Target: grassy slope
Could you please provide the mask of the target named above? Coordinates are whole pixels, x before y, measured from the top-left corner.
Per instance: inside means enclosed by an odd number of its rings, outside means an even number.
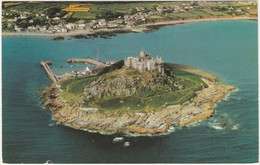
[[[195,92],[204,87],[207,86],[199,77],[183,71],[179,70],[174,70],[176,74],[176,80],[185,87],[181,90],[162,94],[149,97],[145,97],[141,94],[137,94],[133,96],[117,97],[112,97],[108,99],[84,100],[85,103],[81,106],[86,107],[96,107],[103,111],[109,112],[116,111],[122,111],[124,112],[129,111],[142,112],[155,111],[159,110],[168,105],[172,105],[184,103],[191,98],[195,96]],[[88,78],[70,80],[62,83],[62,88],[64,91],[63,98],[69,101],[67,102],[71,105],[78,101],[83,94],[85,86],[91,83],[96,77],[86,77]],[[138,91],[141,92],[150,92],[148,91]]]
[[[61,83],[61,88],[64,92],[62,94],[63,98],[67,100],[70,105],[74,104],[75,103],[82,99],[80,98],[84,91],[84,87],[90,84],[95,78],[95,76],[90,76],[90,77],[78,79],[72,79],[68,80],[65,82]]]
[[[156,6],[164,4],[174,4],[179,2],[136,2],[126,3],[106,2],[108,3],[102,2],[93,2],[94,5],[88,6],[92,9],[88,12],[74,12],[71,17],[81,19],[91,19],[102,18],[108,12],[124,14],[129,14],[133,11],[129,9],[134,9],[138,6],[142,6],[149,10],[154,10]],[[42,13],[49,8],[57,8],[62,9],[68,7],[70,3],[76,3],[89,4],[89,2],[48,2],[32,3],[24,2],[20,4],[15,6],[10,6],[7,8],[3,7],[3,11],[13,9],[21,11],[27,11],[35,13]],[[175,19],[188,18],[199,17],[218,16],[222,16],[232,14],[226,11],[221,11],[220,7],[218,6],[213,7],[213,9],[209,9],[206,5],[201,9],[197,9],[194,11],[189,11],[174,13],[169,13],[169,15],[163,17],[158,19]],[[250,9],[246,7],[250,7],[251,10],[256,9],[256,5],[247,6],[232,6],[236,9],[241,8],[246,11]],[[155,20],[157,19],[152,17],[148,20]],[[225,4],[229,4],[226,1]],[[87,6],[82,6],[85,7]]]
[[[87,19],[95,19],[99,16],[100,17],[102,17],[102,14],[107,13],[105,12],[120,13],[125,14],[129,14],[132,12],[128,9],[135,9],[136,6],[143,6],[149,9],[151,9],[155,6],[157,6],[162,3],[151,2],[149,3],[110,3],[104,4],[100,3],[90,6],[91,10],[88,12],[75,12],[72,17],[74,18]]]

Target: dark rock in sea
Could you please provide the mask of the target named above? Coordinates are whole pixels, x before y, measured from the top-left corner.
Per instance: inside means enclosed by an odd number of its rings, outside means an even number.
[[[58,36],[52,39],[53,40],[64,40],[64,37],[60,36]]]
[[[94,33],[95,34],[89,34],[86,36],[91,37],[98,38],[98,34]]]
[[[73,37],[71,38],[78,39],[88,39],[88,37],[84,35],[75,35],[70,37]]]
[[[107,35],[112,37],[113,36],[117,36],[117,34],[115,33],[108,33]]]
[[[100,35],[100,38],[106,39],[110,39],[112,38],[107,35]]]

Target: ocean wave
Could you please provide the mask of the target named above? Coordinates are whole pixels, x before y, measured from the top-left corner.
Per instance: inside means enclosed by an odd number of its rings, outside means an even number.
[[[50,127],[52,127],[56,124],[54,123],[49,123],[48,126]]]

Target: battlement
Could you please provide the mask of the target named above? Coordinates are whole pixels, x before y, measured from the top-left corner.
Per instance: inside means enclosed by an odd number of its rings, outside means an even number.
[[[162,57],[158,58],[158,55],[156,59],[155,59],[151,57],[151,54],[144,52],[146,51],[141,50],[140,52],[140,56],[135,58],[133,57],[127,57],[124,61],[125,68],[126,67],[132,67],[138,69],[142,72],[148,70],[154,70],[156,69],[162,73],[164,73],[164,63],[161,58]]]

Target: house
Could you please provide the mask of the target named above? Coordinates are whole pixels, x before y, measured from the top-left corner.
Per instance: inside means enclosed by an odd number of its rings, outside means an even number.
[[[57,21],[55,20],[60,20],[60,18],[59,17],[56,17],[52,19],[54,20]]]
[[[81,23],[83,24],[78,24],[78,29],[79,29],[81,30],[86,29],[86,24],[85,24]]]
[[[98,25],[102,26],[106,26],[107,24],[105,19],[98,19],[97,22],[98,20]]]
[[[14,28],[16,31],[16,32],[20,32],[23,31],[23,28],[21,28],[15,25]]]
[[[76,29],[77,27],[78,26],[72,23],[69,23],[65,25],[66,28],[70,30],[72,29]]]
[[[20,15],[20,17],[18,18],[22,19],[26,19],[28,17],[24,15]]]
[[[243,9],[240,8],[236,9],[236,12],[242,12],[242,10]]]

